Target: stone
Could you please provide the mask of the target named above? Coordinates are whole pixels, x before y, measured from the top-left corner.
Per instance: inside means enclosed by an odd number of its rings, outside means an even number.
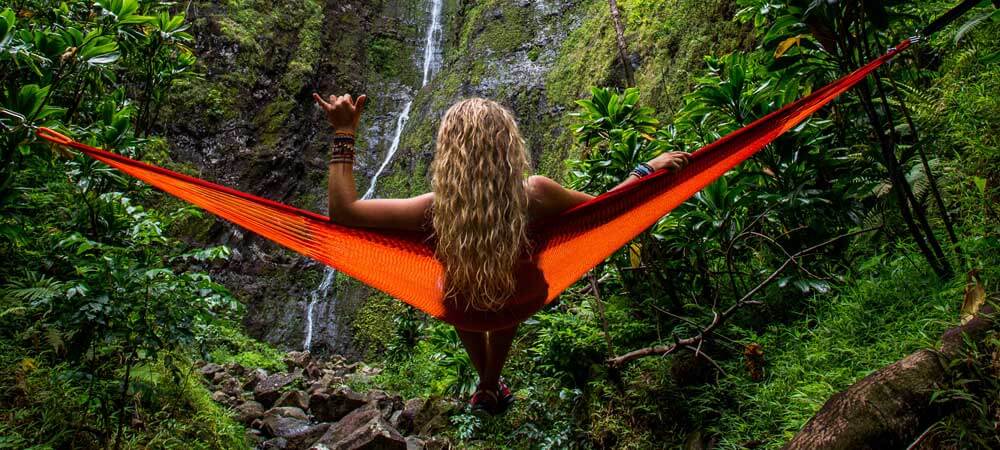
[[[247,439],[251,446],[255,447],[263,443],[265,439],[260,430],[250,428],[246,430],[245,435]]]
[[[286,439],[282,438],[274,438],[266,441],[261,444],[260,448],[266,450],[284,450],[288,448],[288,444]]]
[[[232,398],[225,393],[221,391],[215,391],[211,396],[212,400],[218,403],[226,405],[230,404],[232,402]]]
[[[242,388],[244,390],[250,391],[254,390],[258,383],[262,381],[268,377],[268,373],[263,369],[258,368],[250,372],[247,377],[247,381],[243,383]]]
[[[328,423],[317,424],[313,425],[306,421],[288,417],[275,417],[265,418],[262,422],[262,432],[270,436],[286,439],[287,447],[293,449],[304,448],[309,444],[316,441],[326,434],[331,425]]]
[[[406,401],[402,409],[394,422],[389,421],[402,432],[409,433],[414,431],[417,417],[420,416],[427,402],[425,399],[416,398]]]
[[[324,391],[314,393],[309,399],[309,405],[312,413],[317,420],[323,422],[336,422],[361,407],[369,403],[366,397],[345,387],[335,389],[333,392],[328,393]]]
[[[425,442],[418,437],[414,436],[409,436],[405,438],[406,450],[425,450]]]
[[[366,396],[368,401],[381,411],[383,418],[389,419],[394,411],[402,409],[404,405],[401,397],[397,395],[392,395],[380,390],[371,390]]]
[[[228,378],[232,378],[232,376],[223,370],[222,371],[216,372],[213,376],[211,380],[212,383],[218,385],[224,380]]]
[[[331,369],[323,369],[323,373],[319,379],[312,382],[309,386],[306,392],[310,395],[320,390],[331,390],[330,387],[341,382],[343,380],[335,374]]]
[[[281,373],[272,375],[260,380],[254,388],[254,399],[262,404],[266,407],[272,406],[280,397],[284,388],[288,387],[301,380],[301,372],[297,371],[292,373]]]
[[[448,439],[439,437],[432,437],[424,440],[424,450],[448,450],[453,447]]]
[[[255,420],[263,416],[265,412],[262,405],[258,402],[254,401],[247,401],[238,405],[233,409],[236,414],[236,417],[239,422],[247,425],[251,424]]]
[[[223,380],[218,384],[217,388],[231,397],[236,398],[242,397],[242,391],[241,386],[239,382],[235,377],[229,376]]]
[[[358,362],[355,362],[348,365],[344,365],[340,367],[340,370],[344,373],[352,373],[356,372],[359,368],[363,367],[362,363]]]
[[[442,399],[426,399],[418,409],[414,409],[412,422],[412,431],[424,435],[432,435],[439,431],[449,427],[449,418],[460,406]],[[411,407],[416,408],[415,402]]]
[[[274,404],[275,407],[296,407],[305,410],[309,409],[309,398],[304,391],[296,390],[294,391],[290,391],[284,392]]]
[[[268,410],[263,414],[263,418],[274,417],[284,417],[293,418],[304,421],[308,421],[308,416],[303,409],[295,407],[276,407]]]
[[[402,450],[406,448],[405,440],[402,435],[383,419],[379,410],[369,403],[368,405],[355,410],[331,426],[325,434],[312,445],[312,449],[398,449]]]
[[[218,373],[223,371],[223,367],[217,364],[211,363],[207,363],[199,369],[199,372],[209,381],[213,380],[214,376]]]
[[[298,368],[305,369],[312,360],[311,354],[307,351],[293,351],[287,353],[283,359],[283,361],[286,365],[289,371],[293,371]]]
[[[246,374],[246,369],[242,365],[238,363],[232,362],[233,363],[228,363],[223,366],[225,372],[237,377],[240,377]]]
[[[356,429],[351,433],[342,439],[333,444],[332,449],[355,450],[367,449],[372,450],[406,450],[407,446],[405,438],[396,430],[384,420],[381,416],[377,416],[363,426]]]
[[[311,361],[305,368],[305,372],[307,379],[314,380],[322,378],[324,376],[325,372],[321,366],[315,361]]]

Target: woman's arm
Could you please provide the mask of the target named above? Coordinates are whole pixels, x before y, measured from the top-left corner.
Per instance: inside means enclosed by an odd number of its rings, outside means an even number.
[[[328,188],[330,221],[343,225],[357,227],[420,230],[425,226],[426,212],[431,206],[433,197],[431,193],[408,199],[358,200],[353,173],[353,155],[348,156],[347,144],[353,149],[353,140],[367,97],[361,95],[355,102],[349,94],[341,97],[330,96],[328,101],[314,93],[314,98],[319,106],[323,108],[328,120],[335,131],[339,142],[331,153],[331,162],[329,166],[329,184]]]
[[[536,175],[529,178],[529,184],[535,204],[535,217],[540,219],[557,215],[569,209],[594,198],[594,196],[567,188],[548,178]],[[656,171],[666,169],[674,171],[679,170],[687,165],[689,161],[689,154],[682,152],[669,152],[660,155],[647,163]],[[615,190],[638,181],[640,177],[631,174],[611,191]]]
[[[686,166],[689,162],[689,154],[685,152],[665,152],[646,163],[656,171],[665,169],[673,171],[677,171]],[[625,186],[633,183],[639,180],[640,177],[631,172],[630,175],[618,185],[610,190],[613,191]]]

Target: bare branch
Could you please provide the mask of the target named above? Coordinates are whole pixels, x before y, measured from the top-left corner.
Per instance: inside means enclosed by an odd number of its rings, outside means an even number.
[[[607,364],[615,369],[635,359],[655,355],[665,356],[674,353],[680,348],[688,346],[700,348],[701,342],[710,335],[739,309],[745,306],[763,304],[759,301],[751,300],[755,295],[772,283],[792,264],[798,264],[797,259],[809,255],[818,250],[840,240],[876,230],[882,227],[874,227],[866,229],[843,234],[802,250],[789,256],[784,263],[771,273],[768,277],[728,308],[721,313],[713,310],[713,320],[695,336],[683,339],[674,338],[675,342],[669,345],[657,345],[636,350],[607,360]]]

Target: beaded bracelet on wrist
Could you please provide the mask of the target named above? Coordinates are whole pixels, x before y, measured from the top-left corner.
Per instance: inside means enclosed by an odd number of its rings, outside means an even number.
[[[336,135],[329,156],[329,164],[353,163],[354,159],[355,145],[355,139],[352,137]]]
[[[642,178],[648,176],[656,171],[648,164],[644,163],[640,163],[636,168],[631,171],[631,175],[633,175],[638,178]]]

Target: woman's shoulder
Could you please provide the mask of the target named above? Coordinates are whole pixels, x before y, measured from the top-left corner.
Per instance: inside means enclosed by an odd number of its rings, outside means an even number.
[[[544,176],[535,175],[528,178],[528,188],[533,218],[539,219],[557,215],[594,197],[587,194],[563,187],[560,183]]]
[[[543,175],[532,175],[527,179],[529,195],[533,197],[543,197],[547,194],[560,191],[564,188],[559,183]]]

